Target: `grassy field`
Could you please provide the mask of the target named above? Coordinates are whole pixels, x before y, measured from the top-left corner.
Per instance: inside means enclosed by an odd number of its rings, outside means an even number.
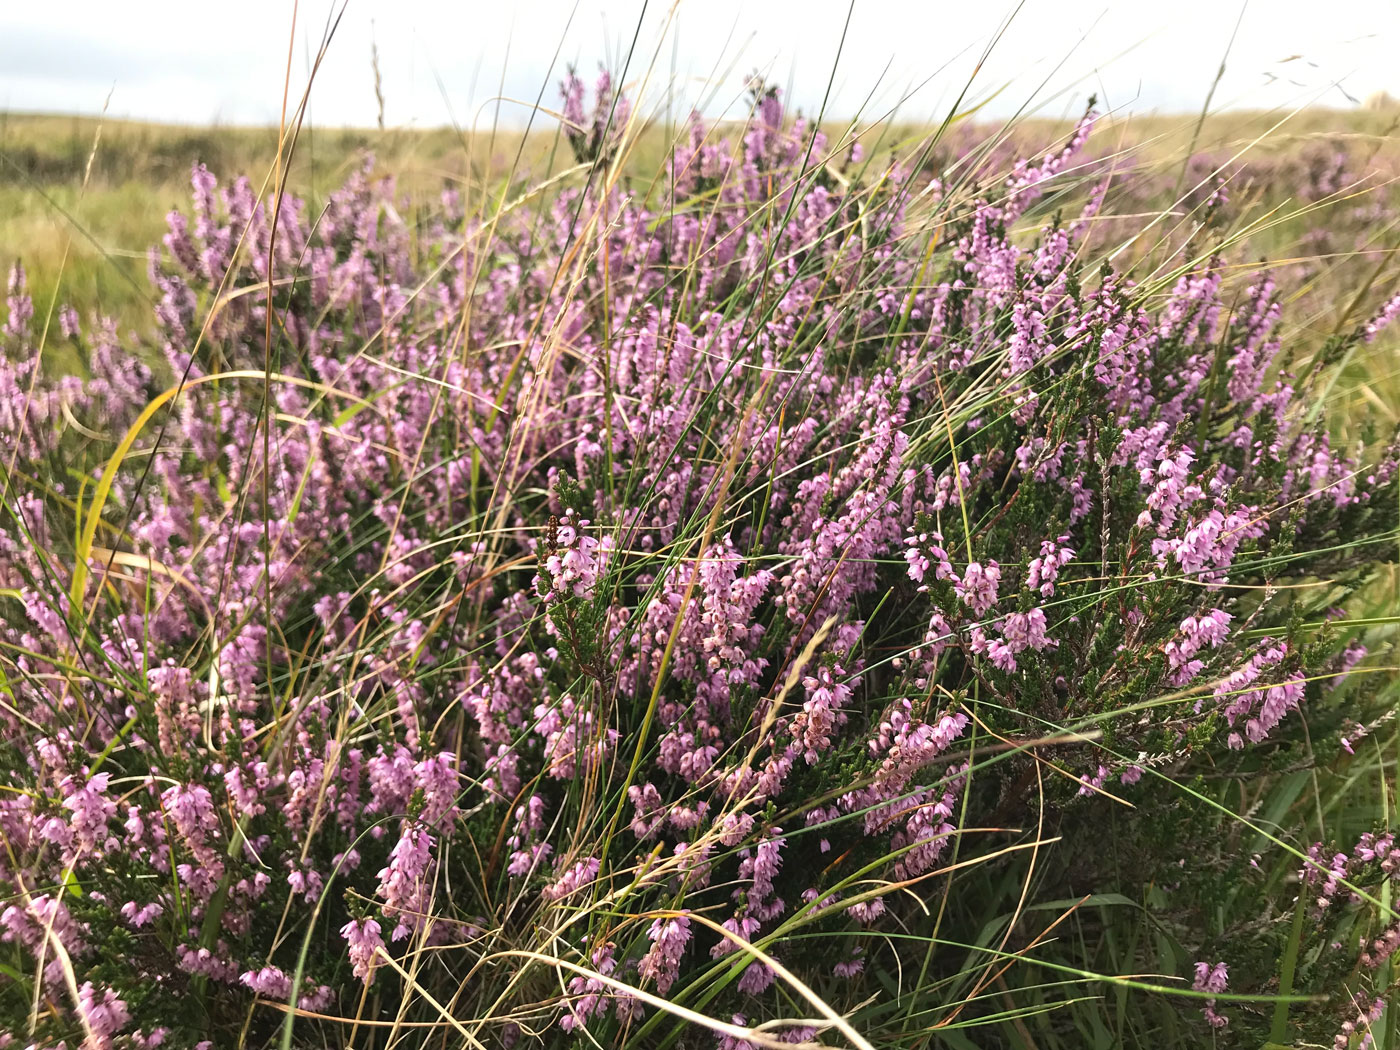
[[[0,113],[0,261],[23,260],[39,290],[52,291],[66,250],[65,297],[76,305],[124,311],[136,290],[108,269],[135,275],[143,271],[145,250],[160,240],[167,211],[188,205],[190,167],[201,162],[222,180],[245,174],[256,183],[270,175],[279,142],[274,128],[175,126],[93,118]],[[518,132],[304,127],[297,140],[286,186],[316,205],[371,153],[377,174],[392,176],[411,197],[449,185],[479,192],[509,171],[519,180],[545,177],[572,160],[558,145],[555,120],[541,116],[541,127],[527,138]],[[1196,152],[1238,158],[1245,163],[1274,159],[1313,143],[1341,144],[1368,159],[1378,173],[1400,173],[1400,113],[1370,110],[1307,110],[1297,113],[1224,113],[1201,120],[1189,115],[1139,116],[1106,122],[1096,136],[1123,157],[1123,176],[1145,169],[1167,171],[1180,164],[1193,144]],[[1030,118],[1005,126],[969,123],[958,129],[964,139],[1005,141],[1007,150],[1052,140],[1069,130],[1068,123]],[[632,169],[648,177],[657,170],[675,131],[658,123],[642,136],[630,159]],[[921,140],[930,128],[861,126],[861,141],[894,149]],[[1268,186],[1261,195],[1271,202],[1286,202],[1288,187]],[[1277,236],[1280,253],[1291,248],[1286,228]],[[839,135],[847,126],[831,124],[828,131]]]
[[[278,131],[270,128],[191,128],[94,119],[12,115],[0,116],[0,260],[23,260],[41,302],[49,300],[61,282],[63,299],[81,310],[98,309],[129,324],[148,323],[145,252],[164,234],[166,213],[189,205],[191,166],[202,162],[222,180],[243,174],[258,183],[268,176],[277,154]],[[411,193],[479,178],[486,165],[473,159],[473,145],[450,130],[423,132],[306,129],[298,140],[286,183],[291,191],[318,203],[371,151],[381,174],[394,174]],[[492,146],[496,165],[502,167],[521,145],[521,135],[504,134],[475,146],[483,158]]]
[[[1153,187],[1132,202],[1142,214],[1160,213],[1216,164],[1229,167],[1231,195],[1242,201],[1240,238],[1255,261],[1310,269],[1295,295],[1307,298],[1307,309],[1293,313],[1290,347],[1312,355],[1338,327],[1352,322],[1358,282],[1378,291],[1400,280],[1400,265],[1391,265],[1400,234],[1388,205],[1400,195],[1400,110],[1380,108],[1188,115],[1149,115],[1105,121],[1096,133],[1097,150],[1113,158],[1116,185]],[[246,174],[256,187],[271,183],[279,133],[273,128],[174,126],[80,117],[3,113],[0,117],[0,264],[24,263],[40,309],[64,304],[115,318],[123,328],[144,331],[152,321],[146,255],[166,231],[165,214],[190,205],[190,168],[201,162],[222,181]],[[552,118],[541,117],[541,128],[527,136],[514,132],[304,127],[295,144],[285,185],[316,209],[370,155],[376,176],[391,176],[414,208],[449,186],[484,200],[507,182],[521,187],[544,180],[573,161]],[[1357,417],[1400,423],[1400,363],[1385,349],[1350,360],[1329,392],[1329,415],[1348,439]],[[1064,122],[1028,118],[1003,125],[962,121],[946,135],[959,149],[985,145],[989,172],[1022,149],[1062,137],[1070,127]],[[648,191],[677,130],[656,121],[640,135],[627,161],[638,193]],[[867,149],[907,150],[931,135],[931,129],[905,126],[857,126]],[[1352,166],[1338,184],[1310,188],[1298,182],[1305,153],[1321,158],[1343,150]],[[1367,223],[1347,214],[1369,206],[1382,220]],[[1317,231],[1334,224],[1347,232],[1320,242]],[[1131,251],[1150,255],[1155,240],[1138,240]],[[838,138],[853,126],[832,124],[827,131]],[[1190,156],[1207,161],[1191,168]]]

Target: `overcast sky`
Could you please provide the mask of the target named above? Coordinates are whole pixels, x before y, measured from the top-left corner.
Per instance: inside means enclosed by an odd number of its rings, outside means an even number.
[[[543,83],[546,107],[558,101],[554,85],[568,61],[591,75],[601,60],[620,70],[632,50],[627,82],[647,81],[646,99],[721,114],[742,96],[744,74],[756,69],[787,88],[797,106],[814,113],[831,83],[829,114],[879,116],[898,103],[910,119],[943,114],[1008,16],[1011,24],[977,75],[971,91],[990,115],[1007,116],[1034,96],[1052,116],[1075,112],[1092,91],[1115,110],[1197,111],[1203,102],[1242,12],[1239,0],[1032,0],[922,0],[778,0],[680,0],[672,15],[669,0],[494,0],[349,0],[312,91],[311,120],[320,125],[373,125],[377,116],[370,41],[378,48],[388,124],[422,126],[490,122],[494,95],[512,98],[499,111],[503,123],[522,124]],[[291,0],[0,0],[0,109],[96,113],[110,94],[109,115],[176,122],[276,123],[290,44],[293,93],[300,93],[335,0],[302,0],[293,37]],[[1400,96],[1400,1],[1348,0],[1327,5],[1299,0],[1255,0],[1246,6],[1213,107],[1291,107],[1314,101],[1343,107],[1383,89]]]

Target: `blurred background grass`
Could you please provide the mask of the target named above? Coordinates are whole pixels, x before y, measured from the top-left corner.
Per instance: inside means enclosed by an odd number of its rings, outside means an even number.
[[[68,236],[75,236],[66,285],[77,306],[96,285],[76,279],[103,264],[101,248],[117,259],[141,254],[163,234],[165,213],[188,204],[190,167],[202,162],[222,180],[244,173],[255,179],[268,170],[277,152],[278,130],[270,127],[188,127],[96,118],[0,112],[0,261],[22,258],[36,282],[55,268]],[[524,138],[521,172],[545,176],[555,139],[554,120],[541,117],[547,128],[526,135],[514,130],[465,132],[449,128],[426,130],[303,127],[289,175],[289,189],[317,204],[369,151],[380,174],[392,175],[410,196],[449,183],[463,184],[511,171]],[[1200,153],[1239,153],[1244,161],[1272,157],[1311,142],[1332,141],[1375,152],[1378,167],[1400,172],[1400,109],[1381,108],[1349,110],[1305,109],[1286,119],[1279,113],[1229,112],[1198,120],[1190,116],[1142,116],[1102,122],[1094,137],[1110,144],[1126,158],[1125,170],[1178,164],[1193,142]],[[1070,123],[1028,117],[1006,128],[970,124],[959,138],[970,141],[1001,136],[1009,149],[1039,150],[1069,131]],[[659,170],[674,130],[655,123],[629,158],[634,169],[647,179]],[[920,139],[932,129],[904,126],[864,129],[861,138],[891,144]],[[110,310],[117,303],[95,295],[90,302]],[[556,167],[571,161],[564,150],[554,158]],[[827,130],[839,135],[847,126],[834,124]],[[83,230],[97,243],[83,244]]]
[[[144,295],[147,250],[161,241],[169,211],[189,207],[191,167],[203,162],[222,182],[246,174],[257,186],[277,156],[278,132],[275,128],[225,127],[199,128],[80,117],[0,114],[0,261],[7,267],[17,260],[24,264],[40,311],[52,299],[61,279],[63,301],[83,312],[97,311],[117,319],[123,329],[148,325],[149,311]],[[307,127],[298,140],[288,177],[288,190],[318,205],[372,151],[379,174],[396,176],[409,194],[473,180],[473,151],[495,147],[502,171],[522,143],[520,133],[480,136],[477,143],[446,129],[427,132],[348,129],[329,130]],[[547,151],[550,136],[540,134],[532,144]]]
[[[1149,215],[1162,211],[1214,165],[1227,161],[1239,169],[1228,188],[1240,217],[1242,237],[1231,259],[1233,279],[1248,282],[1261,260],[1289,270],[1287,281],[1298,289],[1283,332],[1292,367],[1305,366],[1335,328],[1365,319],[1349,315],[1400,285],[1400,106],[1385,99],[1363,108],[1145,116],[1103,120],[1090,141],[1096,156],[1112,156],[1118,185],[1134,196],[1109,202],[1111,211]],[[171,209],[188,209],[191,165],[203,162],[222,182],[246,173],[258,186],[277,156],[278,132],[272,127],[180,126],[86,117],[0,113],[0,266],[23,262],[41,315],[53,303],[115,318],[122,333],[150,325],[146,272],[148,248],[159,243]],[[476,194],[510,176],[519,183],[542,179],[573,160],[558,140],[556,120],[542,114],[529,134],[514,130],[302,128],[290,167],[287,187],[316,208],[371,153],[377,175],[392,176],[408,199],[432,205],[445,186]],[[1400,362],[1393,340],[1384,340],[1344,363],[1330,389],[1326,411],[1337,437],[1349,441],[1361,436],[1358,421],[1390,427],[1400,422]],[[985,171],[1002,174],[1012,158],[1046,149],[1069,131],[1066,122],[1028,117],[1002,125],[976,123],[975,115],[959,124],[932,154],[941,166],[959,150],[986,149]],[[637,192],[646,192],[679,129],[660,120],[653,122],[628,157]],[[860,126],[869,149],[906,149],[934,133],[925,126]],[[1334,188],[1315,168],[1344,154],[1350,173]],[[1148,236],[1128,256],[1152,253],[1157,239]],[[1368,280],[1365,302],[1353,303],[1356,288]],[[850,126],[834,124],[827,128],[835,142]],[[1163,231],[1182,221],[1173,218],[1156,226]]]

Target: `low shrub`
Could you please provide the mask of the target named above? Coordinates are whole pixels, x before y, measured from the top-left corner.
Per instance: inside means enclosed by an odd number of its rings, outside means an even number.
[[[1188,240],[1136,273],[1114,269],[1112,245],[1088,243],[1108,186],[1076,167],[1095,118],[997,180],[933,172],[917,157],[874,158],[784,116],[779,92],[755,84],[752,118],[732,142],[696,119],[649,189],[622,174],[636,119],[604,85],[591,114],[576,78],[565,89],[575,175],[468,209],[454,190],[420,221],[365,166],[320,211],[194,170],[192,215],[175,214],[150,266],[159,336],[151,346],[28,300],[20,270],[11,281],[0,385],[4,462],[0,915],[0,1017],[13,1038],[36,1046],[414,1045],[531,1046],[969,1045],[992,1045],[1023,1012],[1006,980],[1030,969],[1064,1001],[1106,982],[1166,1001],[1197,1031],[1262,1031],[1279,995],[1324,993],[1307,1021],[1344,1041],[1387,992],[1395,934],[1388,835],[1335,857],[1219,800],[1208,777],[1264,778],[1341,755],[1373,728],[1386,679],[1344,609],[1396,552],[1396,446],[1333,449],[1315,393],[1329,366],[1381,332],[1400,300],[1333,336],[1303,375],[1288,374],[1281,292],[1267,274],[1236,280],[1213,194],[1200,194]],[[1293,928],[1285,921],[1231,942],[1192,919],[1241,825],[1303,875],[1262,895],[1269,915],[1340,915],[1375,945],[1301,963],[1292,989],[1269,984]],[[1099,970],[1060,935],[1100,907],[1140,905],[1147,886],[1176,887],[1162,912],[1175,969],[1145,944],[1118,974]],[[66,342],[90,367],[82,377],[46,374],[41,355]],[[1012,914],[979,906],[1008,877]]]

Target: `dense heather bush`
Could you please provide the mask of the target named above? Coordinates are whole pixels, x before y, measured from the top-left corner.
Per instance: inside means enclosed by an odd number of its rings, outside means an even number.
[[[1357,673],[1366,650],[1325,622],[1393,551],[1398,496],[1393,449],[1334,450],[1301,382],[1281,370],[1280,297],[1269,275],[1230,285],[1207,225],[1152,278],[1134,281],[1083,249],[1103,187],[1066,218],[1044,214],[1043,195],[1075,161],[1093,123],[994,182],[929,179],[917,162],[865,163],[859,144],[835,147],[757,87],[753,117],[733,144],[696,121],[649,195],[619,178],[629,113],[605,95],[592,116],[573,82],[565,101],[582,170],[573,186],[467,217],[456,193],[414,227],[390,186],[359,172],[320,211],[268,199],[195,170],[193,215],[172,214],[164,251],[151,256],[161,355],[61,311],[52,326],[12,279],[0,372],[6,515],[0,525],[3,690],[0,1021],[14,1045],[122,1046],[333,1045],[573,1045],[718,1046],[910,1041],[965,1002],[967,1019],[1003,1007],[983,995],[1023,935],[976,940],[951,870],[1020,871],[1038,853],[1036,900],[1167,877],[1192,891],[1204,799],[1187,786],[1202,768],[1265,771],[1299,760],[1304,709],[1313,750],[1331,757],[1363,733],[1380,677]],[[1310,914],[1349,909],[1350,932],[1316,969],[1326,1001],[1308,1021],[1342,1045],[1386,989],[1380,962],[1400,941],[1376,886],[1397,874],[1389,837],[1368,836],[1350,853],[1294,850]],[[1230,992],[1266,992],[1269,975],[1199,930],[1183,934],[1186,1023],[1232,1031]],[[63,342],[91,364],[86,377],[50,377],[38,349]],[[1380,331],[1395,303],[1326,347],[1326,362]]]

